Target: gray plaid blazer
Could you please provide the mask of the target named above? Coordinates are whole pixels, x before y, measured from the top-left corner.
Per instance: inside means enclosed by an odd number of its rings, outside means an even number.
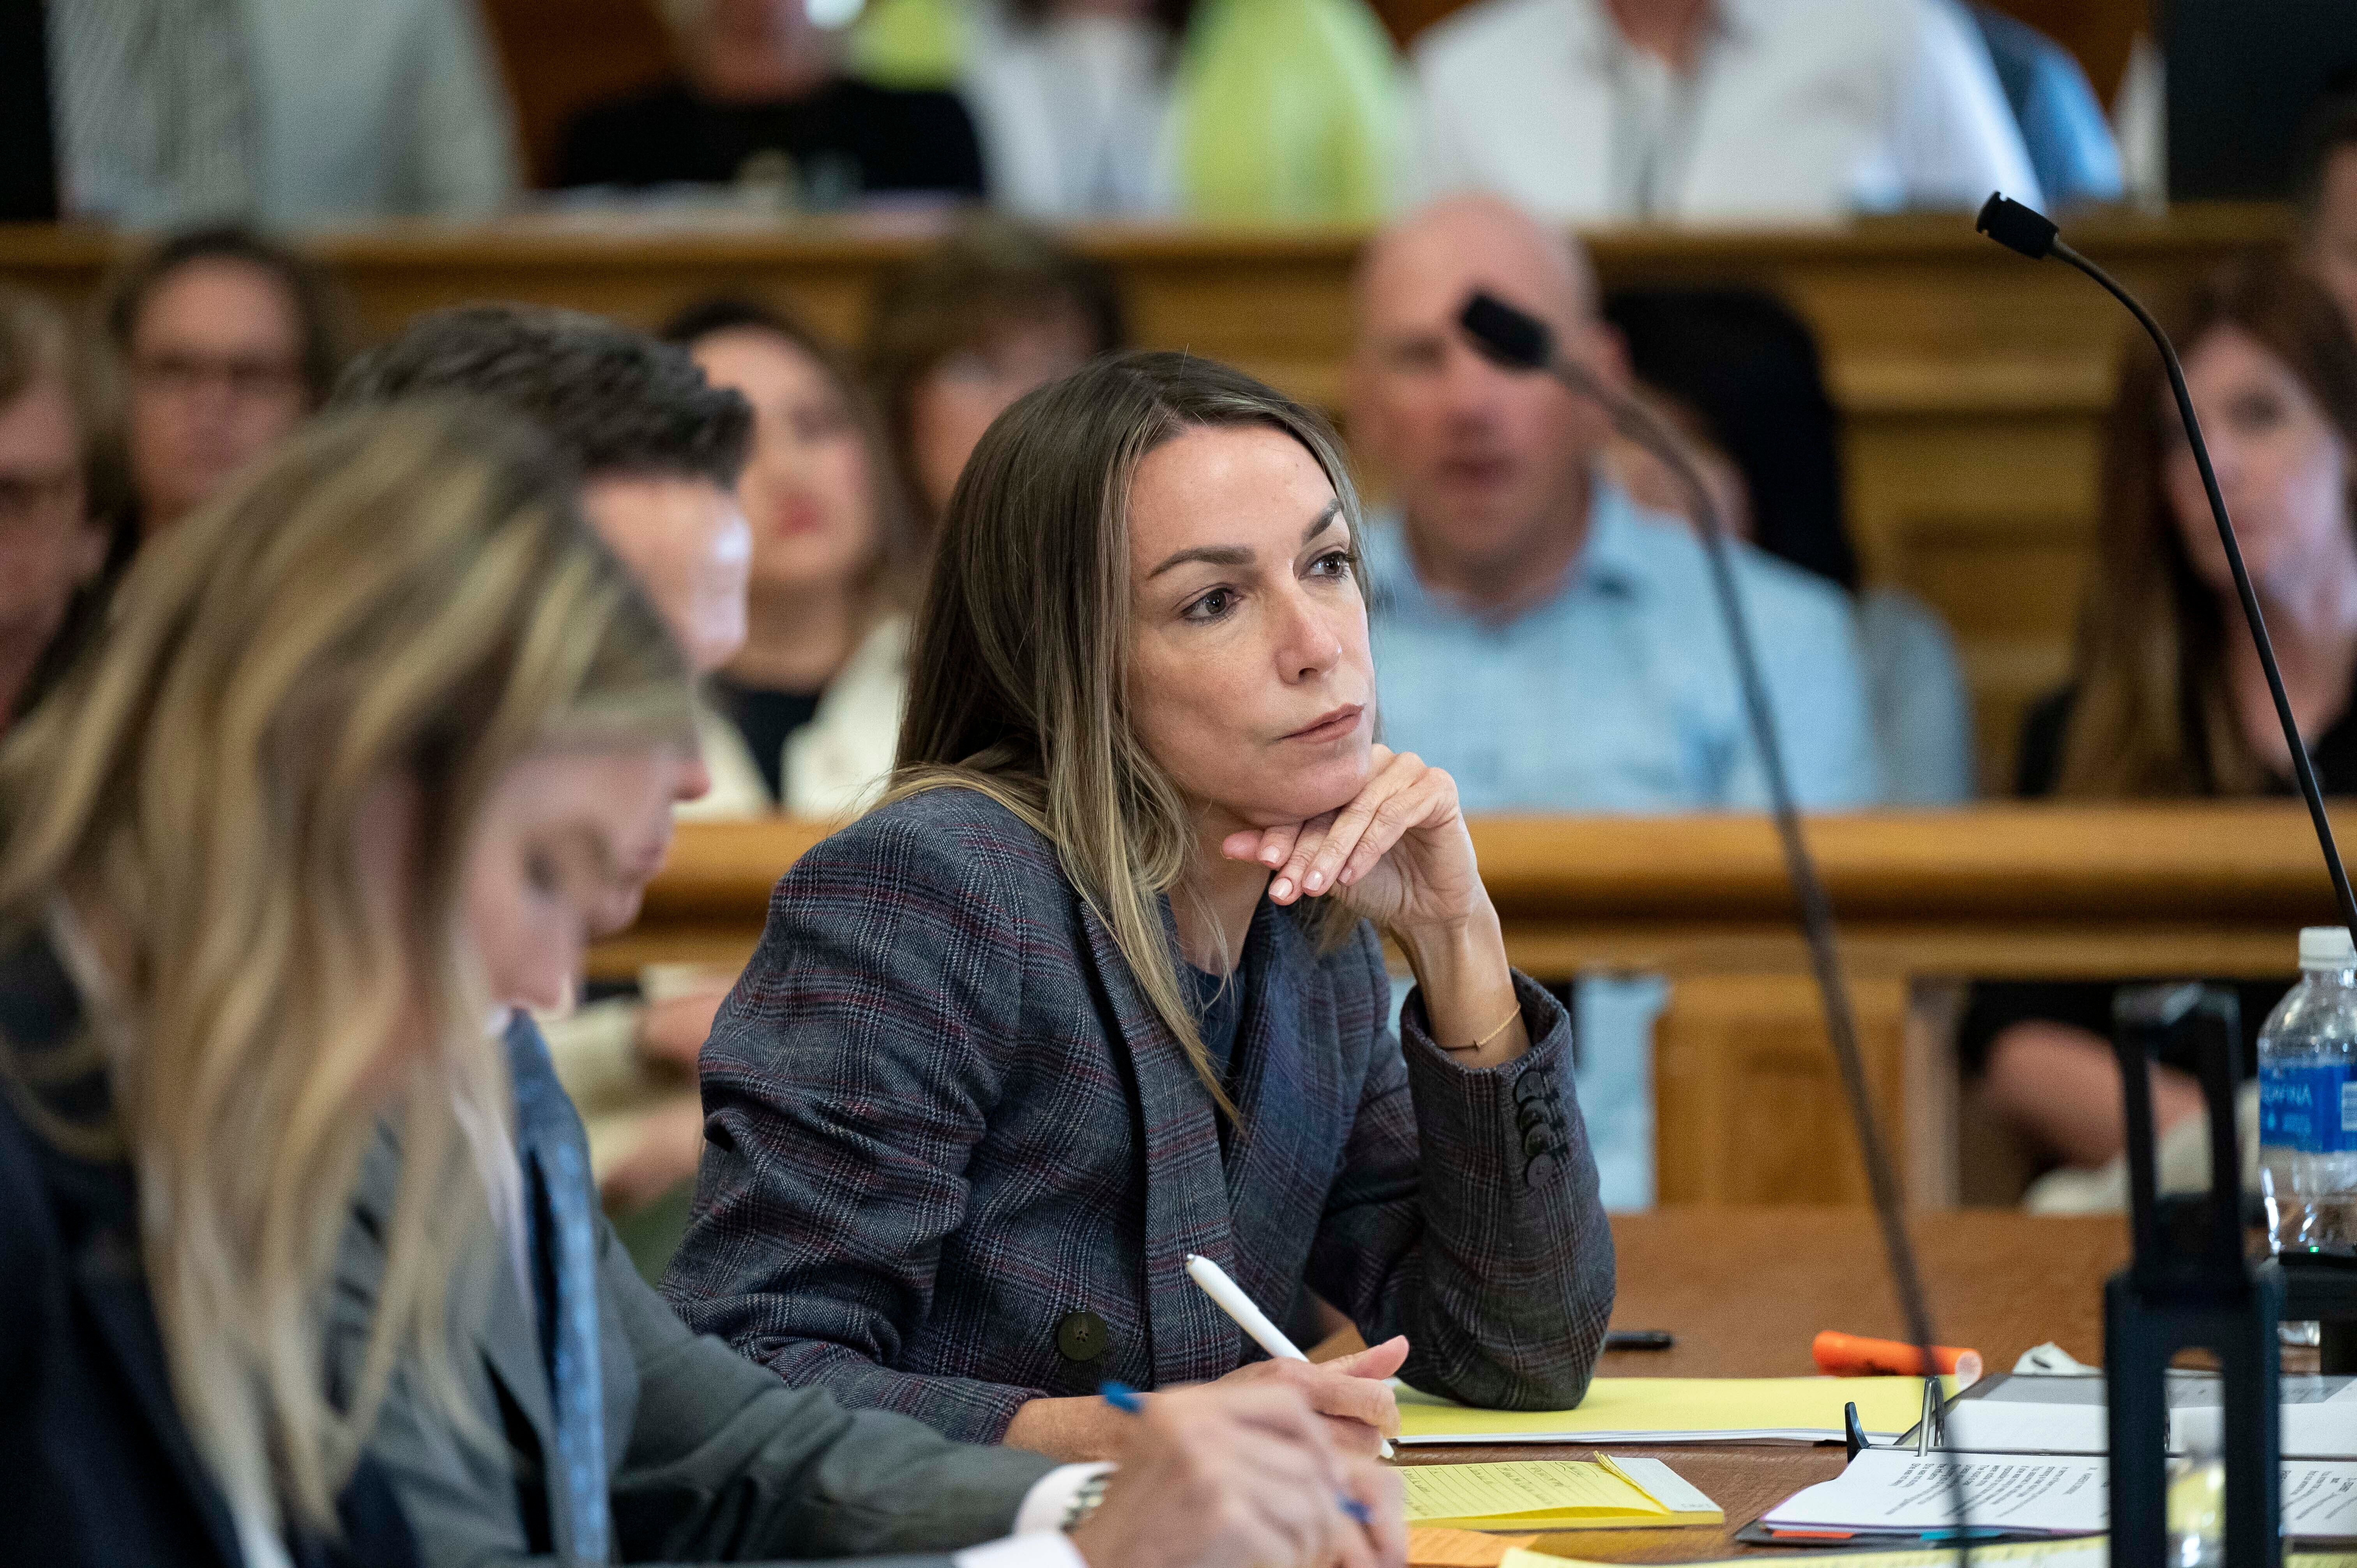
[[[797,1385],[822,1385],[845,1403],[904,1411],[963,1440],[996,1441],[1028,1399],[1093,1392],[1107,1377],[1146,1388],[1222,1376],[1259,1353],[1183,1273],[1185,1253],[1210,1256],[1279,1316],[1311,1289],[1348,1313],[1371,1342],[1404,1331],[1414,1347],[1402,1376],[1423,1389],[1493,1408],[1562,1408],[1579,1402],[1599,1351],[1614,1293],[1613,1249],[1572,1083],[1569,1019],[1553,996],[1516,977],[1533,1048],[1518,1061],[1482,1072],[1460,1069],[1428,1037],[1420,994],[1407,999],[1404,1046],[1387,1026],[1390,984],[1372,929],[1321,957],[1293,913],[1265,904],[1251,929],[1232,1081],[1242,1119],[1223,1131],[1211,1098],[1043,837],[979,792],[944,788],[883,807],[809,851],[776,887],[760,944],[701,1057],[707,1139],[690,1233],[663,1285],[683,1317]]]

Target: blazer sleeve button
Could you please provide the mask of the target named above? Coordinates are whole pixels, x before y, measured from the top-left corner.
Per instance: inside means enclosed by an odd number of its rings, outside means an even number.
[[[1094,1313],[1082,1310],[1067,1313],[1059,1321],[1055,1331],[1058,1351],[1066,1360],[1078,1363],[1092,1362],[1103,1357],[1110,1348],[1109,1331],[1103,1319]]]

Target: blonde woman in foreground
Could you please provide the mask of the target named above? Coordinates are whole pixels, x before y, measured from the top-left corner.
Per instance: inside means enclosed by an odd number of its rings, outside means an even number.
[[[506,1015],[571,984],[590,934],[625,920],[661,854],[692,725],[685,660],[639,590],[577,519],[569,473],[489,407],[405,403],[327,424],[142,556],[100,650],[0,754],[0,1457],[15,1487],[0,1520],[0,1563],[272,1568],[441,1563],[492,1539],[541,1470],[516,1471],[498,1411],[469,1400],[476,1299],[443,1282],[493,1274],[518,1288],[533,1245],[510,1121]],[[980,1568],[1376,1568],[1405,1557],[1398,1486],[1386,1473],[1334,1455],[1308,1406],[1283,1389],[1155,1397],[1131,1423],[1109,1484],[1028,1455],[954,1445],[912,1420],[837,1409],[686,1333],[642,1285],[577,1305],[608,1379],[579,1448],[556,1447],[569,1487],[619,1498],[608,1560],[714,1561],[897,1552],[895,1565]],[[356,1354],[345,1255],[357,1169],[382,1120],[401,1145]],[[599,1385],[565,1363],[561,1330],[547,1398]],[[599,1420],[635,1409],[607,1447],[618,1472],[596,1474]],[[482,1490],[438,1461],[498,1472]],[[1346,1491],[1371,1514],[1361,1530],[1336,1501]]]
[[[0,753],[0,1450],[13,1497],[0,1515],[0,1561],[58,1563],[401,1563],[414,1560],[407,1527],[381,1477],[355,1461],[394,1358],[414,1349],[433,1376],[451,1262],[483,1237],[484,1192],[466,1149],[507,1138],[508,1098],[482,953],[504,948],[569,976],[598,912],[612,910],[610,821],[594,785],[662,769],[691,731],[683,658],[632,582],[576,518],[569,478],[533,438],[482,411],[422,408],[346,418],[317,427],[147,552],[124,585],[104,641]],[[379,1117],[393,1118],[408,1155],[388,1272],[359,1391],[342,1410],[323,1393],[320,1309],[358,1160]]]

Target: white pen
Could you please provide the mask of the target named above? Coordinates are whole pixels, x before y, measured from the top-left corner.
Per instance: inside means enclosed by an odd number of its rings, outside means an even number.
[[[1308,1359],[1215,1262],[1197,1254],[1186,1254],[1186,1270],[1191,1279],[1251,1338],[1273,1359],[1305,1361]],[[1387,1436],[1381,1440],[1380,1455],[1387,1459],[1394,1456],[1394,1445]]]

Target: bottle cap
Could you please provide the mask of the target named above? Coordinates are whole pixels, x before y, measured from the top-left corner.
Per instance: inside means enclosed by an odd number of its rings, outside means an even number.
[[[2353,945],[2348,927],[2303,927],[2299,936],[2299,963],[2302,970],[2331,970],[2357,968],[2357,945]]]

